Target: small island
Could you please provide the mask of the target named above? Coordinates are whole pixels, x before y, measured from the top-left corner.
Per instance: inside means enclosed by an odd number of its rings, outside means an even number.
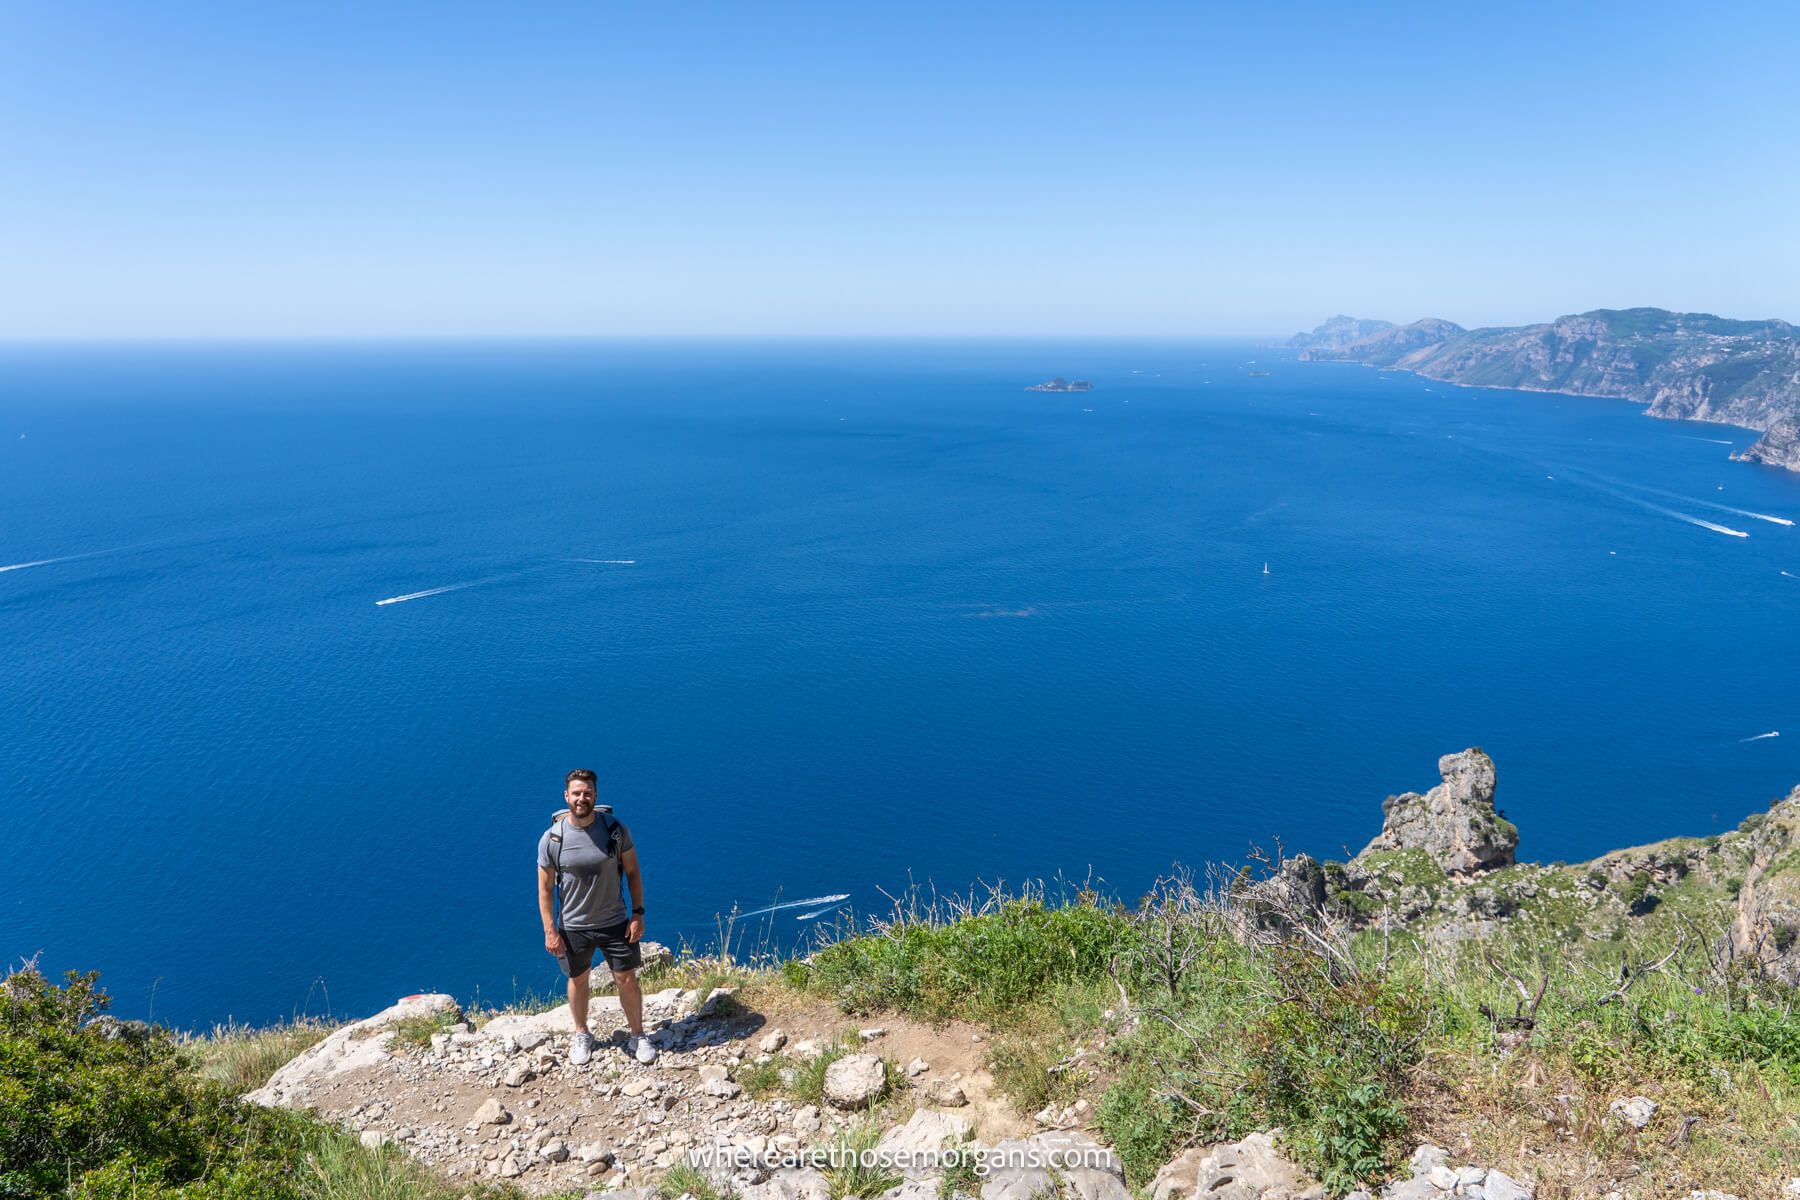
[[[1061,377],[1057,377],[1049,381],[1030,386],[1025,390],[1035,392],[1086,392],[1091,391],[1093,386],[1090,381],[1082,380],[1068,381]]]

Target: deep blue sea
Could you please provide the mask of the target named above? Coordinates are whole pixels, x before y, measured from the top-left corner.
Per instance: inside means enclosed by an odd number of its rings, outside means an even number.
[[[1253,842],[1340,856],[1377,833],[1385,794],[1434,785],[1439,754],[1479,743],[1498,761],[1501,805],[1523,828],[1523,855],[1573,861],[1621,844],[1726,829],[1800,780],[1800,529],[1734,511],[1800,519],[1800,476],[1726,461],[1753,436],[1731,427],[1655,422],[1621,401],[1459,388],[1227,342],[648,342],[11,348],[0,365],[0,956],[102,971],[120,1013],[182,1024],[368,1012],[401,994],[434,989],[495,1002],[560,986],[537,929],[532,853],[571,766],[589,766],[640,844],[653,939],[707,946],[724,911],[844,894],[865,913],[907,887],[1093,875],[1128,899],[1174,863],[1240,857]],[[770,937],[800,937],[823,901],[769,914]],[[1055,375],[1093,379],[1090,394],[1031,394],[1024,385]]]

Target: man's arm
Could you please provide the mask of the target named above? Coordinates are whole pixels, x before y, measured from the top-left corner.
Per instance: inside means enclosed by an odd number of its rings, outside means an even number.
[[[620,865],[623,872],[630,892],[632,910],[644,908],[642,877],[635,849],[627,849],[620,854]],[[644,919],[634,913],[630,919],[628,930],[628,941],[637,942],[642,938],[644,931]]]
[[[564,944],[555,923],[554,908],[555,873],[548,868],[538,867],[538,901],[545,937],[546,950],[553,955],[564,954]]]

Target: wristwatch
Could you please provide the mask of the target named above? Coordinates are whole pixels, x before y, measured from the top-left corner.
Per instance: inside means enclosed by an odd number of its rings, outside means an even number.
[[[642,907],[634,907],[631,911],[633,916],[641,916],[645,915],[645,909]]]

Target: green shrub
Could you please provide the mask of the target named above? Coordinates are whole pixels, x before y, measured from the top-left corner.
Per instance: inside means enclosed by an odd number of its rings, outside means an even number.
[[[119,1024],[101,1016],[108,999],[96,987],[97,974],[70,974],[61,988],[27,968],[0,982],[0,1197],[59,1195],[159,1197],[194,1184],[211,1196],[296,1196],[296,1184],[283,1167],[305,1149],[304,1127],[284,1114],[240,1104],[230,1089],[197,1076],[191,1059],[166,1031]]]
[[[1117,1152],[1129,1183],[1135,1188],[1145,1187],[1171,1156],[1172,1151],[1187,1131],[1173,1102],[1157,1093],[1147,1073],[1135,1072],[1116,1082],[1103,1094],[1097,1107],[1099,1129]]]
[[[1054,985],[1105,979],[1109,963],[1131,936],[1126,917],[1092,902],[1052,907],[1036,899],[1016,899],[983,913],[950,920],[906,923],[832,944],[816,952],[798,982],[809,991],[833,997],[844,1012],[862,1014],[888,1009],[938,1021],[956,1017],[1004,1022],[1008,1015],[1044,999]]]
[[[1297,1159],[1312,1169],[1328,1187],[1342,1191],[1372,1180],[1399,1158],[1408,1124],[1401,1102],[1429,1020],[1428,1001],[1416,990],[1368,976],[1333,982],[1316,961],[1286,950],[1277,954],[1273,969],[1289,1000],[1264,1014],[1249,1031],[1249,1088],[1272,1123],[1282,1126]]]
[[[283,1026],[265,1036],[237,1029],[187,1046],[167,1031],[108,1019],[96,974],[69,974],[59,987],[29,967],[0,980],[0,1200],[58,1196],[79,1200],[455,1200],[459,1197],[511,1195],[487,1186],[448,1188],[397,1151],[364,1148],[350,1135],[295,1113],[240,1102],[235,1090],[291,1045],[315,1038],[323,1030],[309,1025]]]

